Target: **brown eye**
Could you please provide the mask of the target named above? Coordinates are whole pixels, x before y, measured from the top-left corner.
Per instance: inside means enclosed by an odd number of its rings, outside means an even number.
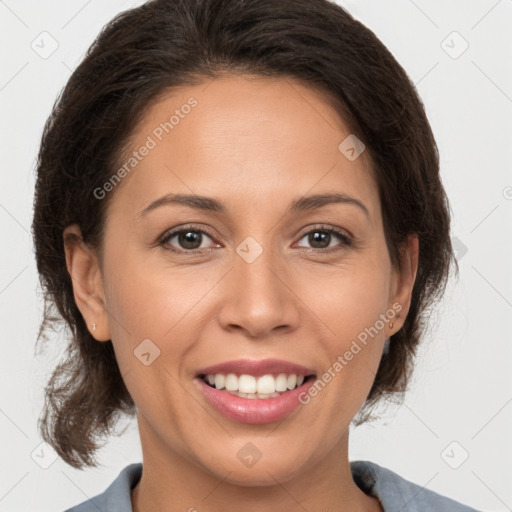
[[[211,240],[211,236],[203,230],[187,228],[183,228],[181,229],[172,231],[163,237],[160,243],[167,249],[178,252],[182,251],[185,252],[190,252],[208,248],[208,245],[203,245],[206,238]]]
[[[312,249],[321,250],[339,246],[343,247],[352,245],[349,237],[343,233],[333,228],[316,228],[306,233],[300,240],[307,239],[307,243],[309,243]],[[330,245],[333,243],[334,241],[334,245]]]

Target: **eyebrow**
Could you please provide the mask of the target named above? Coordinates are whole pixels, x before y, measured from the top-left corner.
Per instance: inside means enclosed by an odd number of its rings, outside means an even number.
[[[179,204],[202,210],[220,213],[227,213],[226,207],[216,199],[208,197],[195,195],[173,194],[167,194],[152,202],[137,214],[138,218],[146,215],[150,212],[162,206],[167,205]],[[317,209],[330,204],[350,204],[359,207],[369,219],[370,217],[367,207],[362,202],[355,198],[341,193],[327,193],[302,197],[293,201],[288,209],[288,213],[294,213],[304,211]]]

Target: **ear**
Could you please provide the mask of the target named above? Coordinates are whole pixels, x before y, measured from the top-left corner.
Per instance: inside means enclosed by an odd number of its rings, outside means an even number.
[[[400,257],[401,269],[393,269],[393,274],[390,297],[390,306],[394,303],[396,308],[398,304],[402,307],[400,310],[394,308],[397,312],[397,316],[392,320],[393,327],[389,330],[388,337],[400,330],[403,325],[411,304],[412,294],[418,268],[419,250],[419,241],[417,235],[410,235],[400,249]]]
[[[111,339],[103,283],[98,260],[96,255],[83,241],[80,228],[76,223],[67,227],[63,233],[67,269],[71,279],[75,301],[87,325],[92,336],[98,341],[107,341]],[[92,329],[94,323],[96,328]]]

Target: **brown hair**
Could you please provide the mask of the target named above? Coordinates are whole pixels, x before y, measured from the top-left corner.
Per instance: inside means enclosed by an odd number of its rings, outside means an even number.
[[[451,262],[456,263],[451,246],[449,205],[440,179],[438,150],[420,98],[402,67],[372,32],[343,9],[329,0],[155,0],[119,14],[104,27],[57,99],[45,125],[38,156],[32,229],[38,270],[44,293],[44,317],[37,340],[43,339],[48,328],[64,320],[71,331],[65,357],[55,369],[46,388],[46,402],[38,425],[42,436],[68,464],[77,467],[97,465],[93,455],[98,448],[97,438],[111,433],[121,413],[134,414],[135,406],[118,369],[111,341],[99,343],[92,337],[74,300],[72,285],[66,266],[62,230],[75,222],[80,226],[85,243],[101,253],[105,215],[112,193],[99,202],[92,192],[111,178],[134,130],[150,104],[172,87],[195,83],[223,72],[293,77],[322,90],[339,101],[340,114],[353,133],[363,141],[372,161],[379,189],[386,240],[392,262],[399,268],[399,247],[411,233],[419,237],[419,266],[409,311],[402,329],[392,336],[388,351],[384,353],[370,392],[362,410],[368,412],[359,423],[368,420],[371,407],[384,395],[390,397],[405,392],[413,365],[413,357],[424,329],[428,307],[444,292]]]

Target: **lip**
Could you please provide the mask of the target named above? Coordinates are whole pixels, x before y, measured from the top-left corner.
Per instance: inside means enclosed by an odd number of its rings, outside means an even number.
[[[301,403],[298,397],[306,393],[316,380],[315,378],[310,378],[304,381],[302,385],[292,390],[288,390],[278,397],[262,399],[252,399],[240,397],[221,390],[211,387],[199,377],[195,377],[194,381],[199,388],[207,404],[220,413],[229,419],[241,423],[260,424],[269,423],[282,420],[298,408]]]
[[[268,374],[272,374],[276,375],[281,373],[294,374],[305,377],[316,373],[313,369],[297,364],[283,360],[275,359],[256,360],[246,359],[241,359],[237,360],[233,360],[221,363],[200,369],[196,374],[196,377],[211,374],[225,374],[232,373],[238,376],[245,374],[251,375],[257,377]]]

